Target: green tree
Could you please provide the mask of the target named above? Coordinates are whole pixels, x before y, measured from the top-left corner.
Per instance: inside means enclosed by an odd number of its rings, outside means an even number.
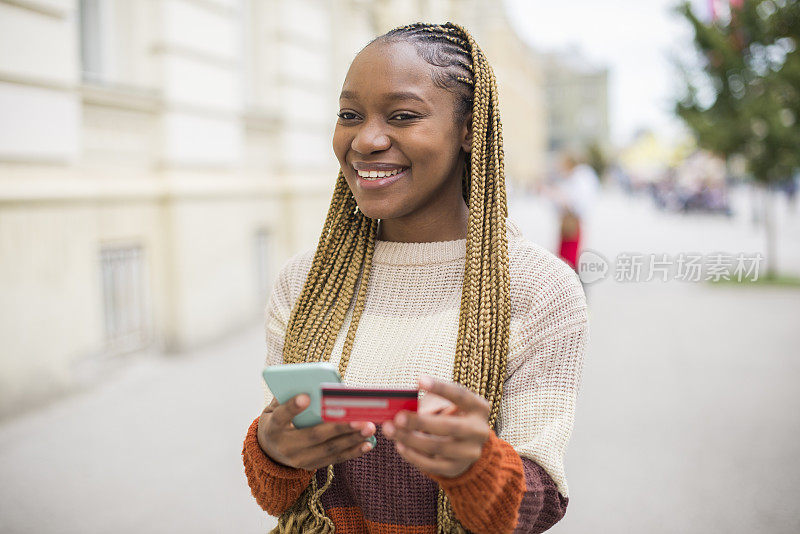
[[[605,177],[605,173],[609,164],[609,159],[599,142],[595,140],[588,145],[585,151],[587,155],[588,164],[592,167],[601,181],[604,181]]]
[[[763,190],[767,251],[767,278],[776,277],[775,231],[773,200],[773,190],[776,184],[792,177],[800,165],[800,41],[800,2],[796,0],[746,0],[731,3],[730,16],[706,22],[695,14],[688,1],[675,8],[690,24],[694,32],[693,44],[698,61],[681,65],[686,79],[686,92],[676,103],[675,111],[695,135],[698,145],[727,159],[736,156],[742,157],[747,165],[749,176]]]

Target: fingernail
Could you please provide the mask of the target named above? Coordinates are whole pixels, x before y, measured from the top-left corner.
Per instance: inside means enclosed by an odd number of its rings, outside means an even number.
[[[396,445],[398,451],[402,452],[405,450],[405,446],[401,443],[397,442]]]
[[[382,430],[383,434],[387,437],[391,437],[394,433],[394,426],[389,422],[385,422],[382,426]]]
[[[362,445],[361,449],[363,452],[367,452],[372,449],[372,444],[368,442]]]
[[[352,429],[356,429],[359,427],[360,423],[356,421],[352,421],[351,423],[350,421],[350,428]]]
[[[373,429],[371,427],[371,423],[369,423],[361,430],[361,434],[366,437],[367,436],[371,435],[373,433]]]
[[[431,387],[432,385],[432,381],[430,377],[426,375],[420,375],[419,380],[419,384],[421,388],[427,389]]]
[[[296,400],[296,403],[298,407],[303,407],[307,406],[310,400],[308,396],[303,395]]]
[[[400,426],[404,426],[406,423],[406,415],[402,413],[399,413],[396,417],[396,423]]]

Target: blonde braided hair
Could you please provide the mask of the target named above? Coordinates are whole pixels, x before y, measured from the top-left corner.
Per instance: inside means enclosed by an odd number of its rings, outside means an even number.
[[[499,412],[509,347],[510,295],[508,248],[506,229],[507,206],[503,162],[502,128],[499,115],[496,81],[488,61],[470,34],[462,27],[448,22],[443,25],[417,23],[395,29],[375,40],[411,42],[426,61],[438,68],[433,69],[434,83],[460,94],[456,114],[462,119],[472,110],[472,149],[465,167],[463,191],[469,210],[465,266],[453,379],[488,400],[490,404],[489,426],[495,428]],[[283,354],[284,363],[329,360],[337,336],[343,325],[346,313],[355,297],[354,311],[347,334],[339,367],[340,375],[345,376],[357,326],[363,311],[378,225],[359,211],[344,176],[340,171],[331,203],[305,285],[288,321]],[[315,473],[310,484],[293,505],[282,514],[272,534],[306,533],[325,534],[334,532],[333,522],[324,512],[320,499],[333,480],[334,472],[330,464],[325,485],[318,487]],[[439,489],[437,510],[437,533],[444,534],[468,532],[456,518],[445,492]]]

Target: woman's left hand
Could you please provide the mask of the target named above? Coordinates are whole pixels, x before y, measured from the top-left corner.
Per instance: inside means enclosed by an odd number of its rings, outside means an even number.
[[[442,407],[440,402],[437,412],[428,412],[420,408],[419,412],[400,411],[391,422],[382,423],[382,432],[386,437],[395,441],[398,452],[404,459],[421,470],[434,475],[453,478],[463,474],[480,458],[483,446],[490,435],[488,420],[491,406],[488,401],[460,384],[441,381],[423,375],[419,380],[419,388],[427,391],[422,403],[432,393],[452,403],[449,408]]]

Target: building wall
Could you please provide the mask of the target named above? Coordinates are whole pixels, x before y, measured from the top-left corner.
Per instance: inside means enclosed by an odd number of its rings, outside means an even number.
[[[546,140],[545,117],[542,67],[536,55],[514,32],[498,2],[491,8],[485,8],[479,15],[482,46],[493,68],[497,80],[502,124],[504,137],[505,167],[507,181],[513,187],[525,189],[544,179]]]
[[[419,19],[461,21],[479,37],[496,67],[505,101],[507,162],[513,178],[535,174],[535,160],[525,160],[544,120],[538,107],[525,105],[526,90],[539,91],[535,65],[526,58],[505,61],[504,47],[520,45],[513,35],[502,35],[502,16],[493,31],[485,30],[478,3],[473,0],[430,0],[413,2],[349,0],[0,0],[0,297],[0,417],[75,387],[82,366],[140,350],[172,353],[203,345],[261,317],[268,285],[288,255],[316,244],[338,169],[330,146],[340,88],[351,59],[373,36],[399,24]],[[133,337],[108,334],[129,324],[140,325]],[[140,281],[141,292],[130,290],[129,280]],[[116,259],[127,254],[138,259],[135,264]]]
[[[605,151],[610,148],[608,97],[608,69],[587,64],[577,51],[572,51],[546,54],[542,55],[542,62],[545,75],[545,92],[547,112],[548,149],[555,152],[562,150],[585,150],[589,145],[596,144]]]

